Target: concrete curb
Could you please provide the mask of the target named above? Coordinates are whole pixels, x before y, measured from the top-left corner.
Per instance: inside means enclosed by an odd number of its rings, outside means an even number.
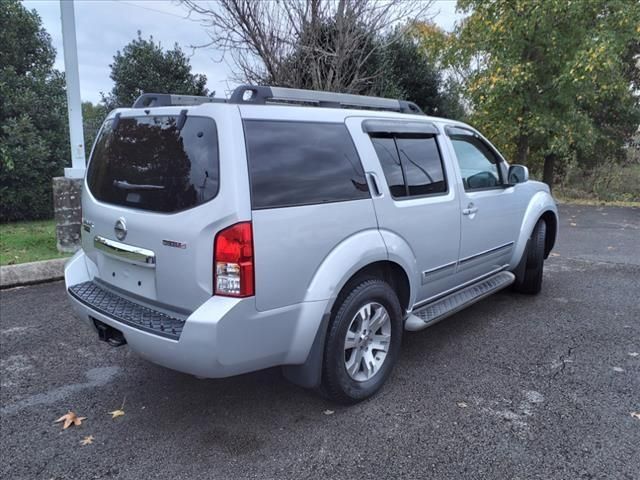
[[[64,274],[64,266],[68,258],[60,258],[58,259],[3,266],[0,267],[0,289],[3,289],[32,284],[58,280],[63,278]]]

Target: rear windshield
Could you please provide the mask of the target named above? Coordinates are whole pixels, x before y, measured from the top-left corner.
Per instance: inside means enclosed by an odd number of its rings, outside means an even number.
[[[87,173],[88,190],[99,200],[107,203],[157,212],[171,213],[191,208],[213,199],[218,192],[219,180],[217,132],[214,121],[209,118],[187,116],[183,126],[179,128],[179,116],[145,116],[114,119],[105,124],[96,143]]]

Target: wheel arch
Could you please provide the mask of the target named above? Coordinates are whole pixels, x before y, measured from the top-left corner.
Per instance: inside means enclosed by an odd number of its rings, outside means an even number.
[[[409,278],[403,267],[397,263],[390,260],[380,260],[382,261],[373,262],[363,267],[351,275],[351,276],[344,284],[335,298],[330,309],[332,315],[336,307],[348,292],[359,283],[365,279],[370,278],[378,278],[383,280],[389,284],[396,293],[399,301],[403,310],[406,311],[409,307],[411,289],[410,285]]]
[[[304,364],[300,365],[289,365],[282,368],[284,376],[290,381],[305,388],[318,388],[321,382],[323,358],[326,334],[331,317],[342,299],[359,283],[368,278],[380,278],[388,282],[397,294],[404,313],[408,309],[411,301],[411,287],[408,274],[400,264],[387,259],[382,259],[370,262],[351,272],[348,277],[341,282],[339,289],[329,301],[308,356]]]
[[[547,210],[539,217],[545,221],[547,229],[545,239],[545,244],[544,259],[548,258],[549,255],[554,246],[557,237],[558,225],[558,220],[557,216],[552,210]]]
[[[554,200],[548,192],[544,191],[539,191],[533,195],[529,203],[521,223],[520,232],[515,247],[511,263],[511,269],[517,268],[525,252],[530,237],[536,225],[540,219],[544,219],[547,225],[547,237],[545,241],[545,258],[547,258],[555,243],[558,231],[558,218],[557,207]]]

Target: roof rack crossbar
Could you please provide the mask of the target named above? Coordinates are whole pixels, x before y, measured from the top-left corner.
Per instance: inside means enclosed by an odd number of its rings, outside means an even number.
[[[226,99],[203,96],[169,94],[147,93],[143,93],[137,98],[132,107],[133,108],[155,107],[170,106],[184,106],[197,105],[205,103],[225,103]]]
[[[229,103],[242,104],[302,104],[333,108],[346,108],[380,110],[409,113],[423,114],[422,110],[413,102],[377,97],[340,93],[276,87],[244,85],[236,88],[229,99]]]

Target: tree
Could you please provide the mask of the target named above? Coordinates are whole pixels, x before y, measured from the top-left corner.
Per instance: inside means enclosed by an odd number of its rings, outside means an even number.
[[[18,0],[5,0],[0,3],[0,195],[2,202],[0,221],[11,221],[52,217],[52,177],[61,175],[69,154],[64,76],[53,68],[55,53],[50,37],[42,27],[40,17],[33,11],[28,11]]]
[[[481,0],[458,0],[458,8],[470,14],[458,27],[449,43],[449,56],[461,71],[469,72],[464,81],[464,91],[472,106],[471,119],[503,148],[509,157],[518,162],[542,167],[544,181],[552,186],[559,161],[565,162],[572,158],[592,158],[602,152],[603,145],[607,151],[619,151],[638,125],[640,116],[637,94],[630,86],[636,67],[629,67],[629,53],[640,32],[640,3],[623,0],[586,0],[579,2],[568,2],[564,0],[496,0],[489,2]]]
[[[220,0],[212,6],[192,0],[183,0],[190,12],[200,17],[208,30],[212,45],[231,55],[238,70],[238,80],[249,83],[269,83],[274,85],[353,93],[371,93],[384,73],[376,59],[387,45],[379,39],[400,21],[404,22],[420,16],[429,8],[431,2],[407,2],[400,0],[389,0],[382,2],[375,0],[282,0],[275,2],[256,0]]]
[[[427,115],[436,115],[451,118],[462,118],[464,111],[458,100],[456,93],[451,91],[451,84],[444,78],[442,68],[420,44],[421,37],[416,29],[412,28],[402,28],[402,33],[393,32],[381,40],[384,45],[378,68],[385,73],[380,80],[380,86],[374,93],[381,96],[404,99],[415,102]]]
[[[173,49],[164,51],[160,43],[155,42],[151,36],[148,40],[141,38],[141,32],[138,30],[138,37],[133,40],[114,56],[114,62],[110,65],[111,69],[110,77],[114,83],[113,89],[106,97],[103,93],[103,101],[109,110],[119,107],[130,107],[141,93],[175,93],[187,95],[209,95],[206,87],[207,77],[202,74],[193,74],[189,60],[179,46],[175,44]]]
[[[464,94],[464,85],[473,67],[473,62],[465,63],[458,61],[454,46],[457,41],[455,33],[449,33],[432,21],[413,22],[411,33],[418,45],[422,56],[429,59],[430,63],[443,79],[440,88],[442,92],[442,108],[448,118],[466,120],[468,115],[468,100]]]
[[[82,102],[83,131],[87,156],[89,154],[95,140],[98,131],[108,113],[108,110],[105,105],[99,104],[94,104],[88,101]]]

